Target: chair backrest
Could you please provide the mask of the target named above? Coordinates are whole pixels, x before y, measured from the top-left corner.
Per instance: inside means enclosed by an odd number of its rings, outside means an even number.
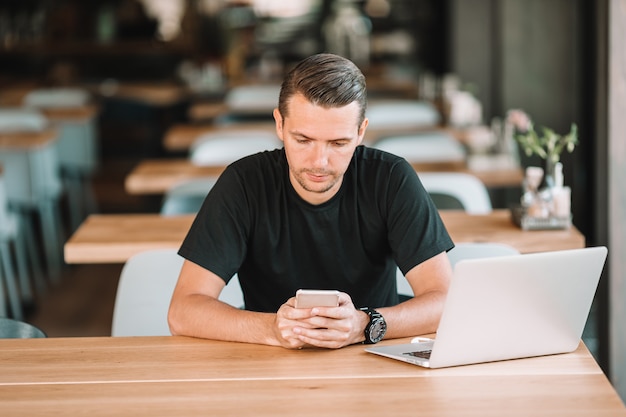
[[[231,88],[226,94],[224,101],[231,112],[240,113],[266,113],[271,116],[273,109],[277,107],[280,90],[280,84],[270,84],[268,85],[244,85]]]
[[[274,133],[267,131],[244,130],[240,131],[231,131],[202,135],[196,139],[190,148],[190,159],[193,164],[201,166],[210,166],[227,165],[241,158],[255,153],[278,148],[282,146],[282,142],[278,139]]]
[[[38,200],[42,198],[56,198],[62,193],[58,153],[56,148],[57,138],[35,147],[2,149],[0,153],[0,163],[3,167],[5,179],[7,198],[11,205],[17,205],[32,206]],[[40,132],[49,126],[49,120],[38,110],[26,108],[0,108],[0,132]]]
[[[57,146],[59,163],[64,169],[76,172],[91,173],[97,168],[99,155],[96,118],[70,117],[52,121],[59,132]],[[22,104],[27,107],[42,109],[78,108],[88,105],[91,100],[91,94],[87,90],[76,87],[50,87],[32,90],[24,97]]]
[[[32,132],[43,131],[49,124],[49,122],[45,115],[38,110],[30,108],[20,107],[5,107],[0,109],[0,132],[13,132],[17,131]]]
[[[408,100],[382,100],[369,102],[366,114],[369,120],[368,129],[401,129],[422,128],[432,126],[437,126],[441,120],[441,115],[433,105],[428,101]]]
[[[161,215],[167,216],[185,214],[194,214],[198,212],[206,196],[217,180],[217,177],[207,177],[205,178],[199,178],[183,181],[174,185],[168,190],[164,196],[160,212]]]
[[[2,171],[2,167],[0,167],[0,235],[4,235],[4,231],[10,223],[10,219],[12,218],[12,213],[9,212],[9,203],[7,198],[4,174]]]
[[[429,131],[381,138],[372,144],[372,147],[403,157],[410,163],[423,163],[448,162],[453,163],[464,162],[467,156],[467,152],[461,143],[455,138],[446,132],[440,131]]]
[[[44,331],[29,323],[8,318],[1,317],[0,320],[0,339],[17,338],[46,338],[47,336]]]
[[[465,242],[456,244],[454,248],[448,252],[448,256],[453,269],[457,262],[463,259],[470,259],[503,256],[518,255],[521,253],[515,248],[507,244],[492,242]]]
[[[23,99],[23,104],[26,106],[30,106],[40,108],[51,108],[78,107],[88,104],[90,98],[90,94],[86,90],[78,88],[62,87],[55,87],[51,88],[41,88],[30,91]]]
[[[471,174],[451,172],[425,172],[419,174],[420,179],[426,190],[430,194],[434,196],[439,195],[443,195],[451,197],[459,202],[461,207],[467,212],[473,214],[489,214],[492,210],[492,205],[490,197],[486,187],[482,181]],[[438,206],[438,208],[456,208],[454,207],[444,207]]]
[[[159,249],[142,252],[133,256],[125,263],[120,276],[114,307],[111,336],[147,336],[170,335],[167,317],[170,302],[184,259],[178,255],[176,249]],[[234,276],[229,282],[220,295],[219,299],[238,308],[244,306],[243,297],[237,276]]]
[[[448,256],[453,269],[457,262],[463,259],[470,259],[503,256],[516,255],[521,253],[515,248],[506,244],[491,242],[483,242],[479,243],[469,242],[462,242],[456,244],[454,248],[448,252]],[[404,276],[398,267],[396,275],[397,290],[401,298],[409,298],[414,295],[413,290]]]

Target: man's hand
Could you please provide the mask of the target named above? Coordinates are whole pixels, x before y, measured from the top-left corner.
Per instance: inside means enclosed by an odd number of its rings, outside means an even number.
[[[312,346],[326,348],[340,348],[352,344],[364,341],[364,329],[369,320],[367,314],[356,309],[349,295],[345,293],[339,293],[339,307],[295,308],[295,297],[290,298],[277,312],[276,319],[275,335],[282,346],[289,348],[301,348],[305,346]]]

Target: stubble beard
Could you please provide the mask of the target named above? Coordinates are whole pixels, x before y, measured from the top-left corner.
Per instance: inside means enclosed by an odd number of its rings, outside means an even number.
[[[338,182],[339,178],[335,172],[329,171],[320,171],[305,169],[303,169],[297,172],[294,172],[294,176],[299,185],[306,191],[309,192],[322,194],[331,190]],[[308,173],[327,175],[330,177],[330,180],[324,183],[313,183],[319,187],[315,187],[310,186],[308,181],[306,180],[305,175]]]

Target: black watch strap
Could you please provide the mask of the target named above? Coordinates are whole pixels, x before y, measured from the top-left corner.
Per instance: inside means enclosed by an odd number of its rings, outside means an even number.
[[[359,309],[368,314],[369,318],[369,322],[366,326],[364,332],[365,339],[364,344],[373,344],[377,343],[382,340],[386,332],[387,327],[383,316],[379,312],[374,309],[368,307],[364,307]]]

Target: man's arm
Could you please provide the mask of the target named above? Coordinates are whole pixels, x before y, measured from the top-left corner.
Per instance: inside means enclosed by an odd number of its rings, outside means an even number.
[[[387,322],[387,332],[385,338],[397,338],[432,333],[436,331],[441,317],[452,274],[452,269],[447,254],[443,252],[414,267],[405,275],[414,292],[413,298],[396,306],[378,309]]]
[[[418,265],[409,271],[406,276],[414,292],[414,298],[395,306],[377,309],[385,318],[387,325],[386,338],[397,338],[432,333],[436,331],[442,312],[452,273],[447,253],[443,252],[438,255]],[[310,345],[329,348],[337,348],[364,341],[364,329],[369,322],[369,317],[366,313],[356,309],[347,294],[341,293],[340,298],[340,307],[334,308],[318,308],[312,309],[312,317],[301,321],[310,324],[310,328],[295,327],[294,332],[303,342]]]
[[[276,345],[292,348],[301,347],[305,344],[293,334],[292,330],[296,325],[294,314],[296,319],[299,312],[291,306],[286,304],[282,306],[276,314],[246,311],[231,306],[217,299],[225,284],[219,276],[192,262],[185,260],[176,286],[172,298],[168,314],[168,320],[171,332],[175,335],[183,335],[210,339]]]

